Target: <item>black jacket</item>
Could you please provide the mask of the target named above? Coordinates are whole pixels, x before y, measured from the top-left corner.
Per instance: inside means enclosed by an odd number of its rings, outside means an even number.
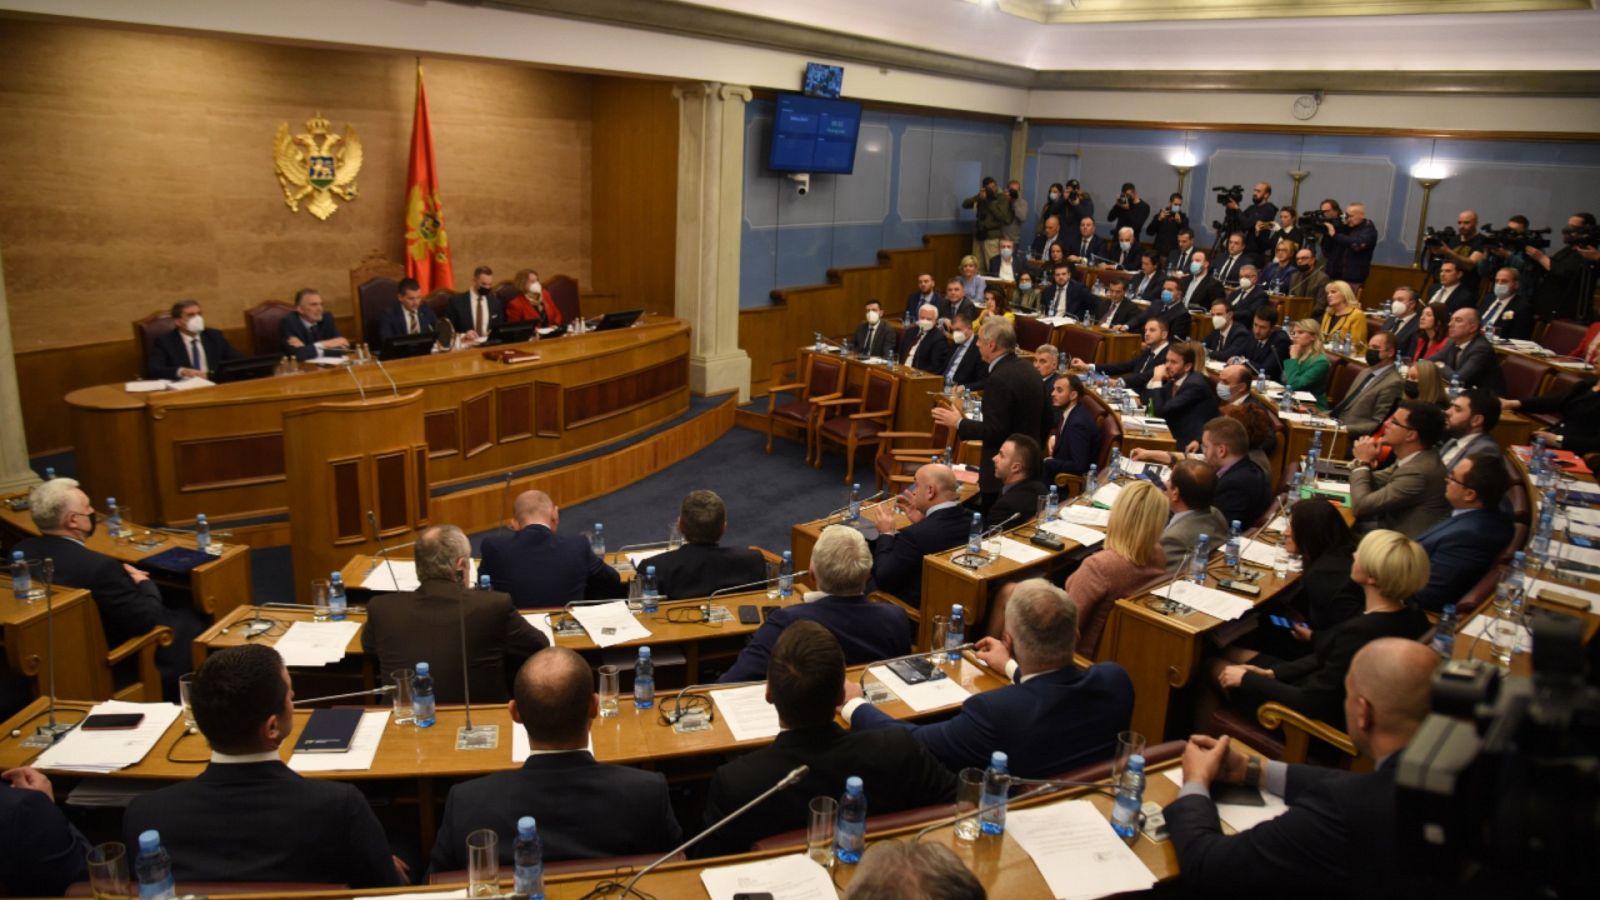
[[[0,784],[0,839],[7,850],[0,858],[0,894],[7,896],[62,896],[69,885],[87,879],[86,856],[90,849],[88,841],[42,792]]]
[[[149,378],[174,380],[178,378],[178,369],[192,367],[186,335],[176,329],[160,336],[154,343],[151,354],[147,360],[146,373]],[[200,340],[208,371],[214,371],[219,363],[240,358],[240,354],[218,329],[208,328],[201,331]]]
[[[1563,419],[1555,428],[1563,437],[1561,448],[1580,454],[1600,450],[1600,392],[1593,391],[1594,380],[1586,380],[1574,385],[1564,393],[1522,400],[1519,412],[1526,414],[1559,414]]]
[[[619,598],[624,597],[618,573],[592,552],[588,541],[582,537],[556,534],[543,525],[534,524],[507,535],[493,535],[483,541],[481,547],[482,561],[479,572],[490,576],[493,589],[511,594],[515,605],[522,609],[559,607],[576,600]]]
[[[1218,478],[1212,506],[1220,511],[1229,521],[1238,520],[1244,530],[1250,530],[1272,502],[1271,483],[1261,469],[1247,458],[1242,458]]]
[[[1368,643],[1382,637],[1419,638],[1430,626],[1425,614],[1417,607],[1408,605],[1395,612],[1363,613],[1327,629],[1312,633],[1313,653],[1303,658],[1273,666],[1274,678],[1252,672],[1246,673],[1232,699],[1236,706],[1253,714],[1263,702],[1276,701],[1308,716],[1322,720],[1338,728],[1343,728],[1344,679],[1354,655]]]
[[[1183,450],[1192,440],[1199,440],[1205,423],[1218,415],[1217,397],[1214,390],[1202,375],[1192,371],[1175,390],[1171,381],[1165,382],[1160,389],[1151,389],[1149,392],[1156,416],[1165,420],[1178,448]]]
[[[984,460],[993,459],[1006,439],[1013,434],[1024,434],[1039,442],[1048,429],[1049,408],[1044,401],[1043,387],[1037,372],[1032,365],[1013,355],[1007,354],[996,361],[984,382],[981,423],[964,418],[959,425],[958,436],[960,440],[981,440]],[[998,493],[1000,485],[992,466],[986,465],[980,469],[980,491],[984,493]]]
[[[765,558],[757,551],[745,548],[723,546],[719,544],[685,543],[678,549],[650,557],[644,564],[655,567],[660,594],[672,599],[707,597],[716,590],[759,582],[766,577]]]
[[[867,356],[888,357],[894,347],[895,329],[885,320],[881,318],[875,326],[863,322],[858,326],[852,340],[852,347]]]
[[[922,371],[942,375],[949,356],[951,344],[937,327],[925,333],[914,326],[907,329],[901,334],[899,346],[896,351],[896,363],[907,364]],[[907,356],[914,346],[917,350],[908,363]]]
[[[914,607],[919,607],[923,557],[962,545],[967,541],[971,522],[971,511],[957,503],[933,513],[894,534],[882,534],[872,542],[874,559],[873,582],[878,589],[892,594]]]
[[[457,333],[462,334],[477,329],[474,316],[472,290],[450,296],[446,316],[451,322]],[[488,327],[490,331],[504,320],[504,310],[502,301],[491,292],[487,297]]]
[[[991,526],[1000,524],[1012,516],[1017,516],[1005,527],[1010,528],[1016,527],[1030,520],[1036,515],[1038,498],[1047,493],[1048,489],[1044,483],[1038,480],[1027,480],[1018,483],[1003,491],[990,507],[986,515],[986,525]]]
[[[975,338],[970,338],[962,344],[951,343],[944,366],[938,374],[949,377],[954,384],[973,389],[981,389],[988,373],[988,365],[984,363],[977,347]],[[954,363],[954,371],[950,370]]]
[[[309,328],[298,313],[292,311],[280,320],[280,353],[302,361],[311,359],[319,355],[318,349],[314,346],[316,342],[330,340],[341,336],[331,312],[325,312],[319,322]],[[344,351],[339,348],[322,352],[324,356],[340,356]],[[303,345],[297,348],[292,347],[287,343],[291,337],[299,339]]]

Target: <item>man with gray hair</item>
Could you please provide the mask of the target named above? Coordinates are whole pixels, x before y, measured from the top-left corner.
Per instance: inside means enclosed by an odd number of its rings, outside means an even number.
[[[618,573],[596,555],[585,537],[558,534],[560,510],[549,495],[540,490],[527,490],[515,499],[512,512],[516,531],[510,535],[498,534],[485,538],[481,545],[482,561],[479,574],[488,574],[495,589],[509,593],[518,609],[559,608],[577,600],[620,598],[624,597]]]
[[[980,327],[977,348],[988,370],[985,376],[981,421],[966,419],[958,410],[946,405],[935,406],[931,414],[938,424],[957,431],[957,440],[982,440],[984,459],[991,459],[999,452],[1004,441],[1013,434],[1027,435],[1043,446],[1045,434],[1049,432],[1050,407],[1046,402],[1042,383],[1033,367],[1015,354],[1017,339],[1012,324],[1001,317],[990,317]],[[990,467],[981,467],[980,474],[981,509],[986,511],[1000,493],[1002,485]]]
[[[946,846],[930,842],[886,840],[874,843],[866,850],[844,894],[844,900],[985,900],[987,893],[977,876],[965,866],[957,855]]]
[[[1103,662],[1079,669],[1074,662],[1077,609],[1062,589],[1039,577],[1016,584],[1004,611],[1006,631],[1000,640],[987,636],[978,642],[974,654],[987,666],[1013,680],[1013,685],[969,696],[954,719],[923,725],[898,722],[865,702],[855,682],[846,682],[846,702],[840,713],[854,729],[905,727],[949,769],[986,766],[994,750],[1007,752],[1012,774],[1019,777],[1047,777],[1112,757],[1117,733],[1127,728],[1132,714],[1133,686],[1127,672],[1116,662]]]
[[[869,602],[864,595],[873,569],[873,556],[859,530],[843,525],[825,527],[813,548],[810,569],[820,593],[807,595],[804,602],[774,609],[719,682],[764,681],[772,651],[785,628],[797,621],[808,620],[817,622],[834,634],[841,646],[848,666],[909,654],[914,630],[907,614],[894,604]]]
[[[378,671],[386,675],[400,669],[414,669],[418,662],[428,662],[434,677],[437,702],[444,704],[462,703],[464,686],[469,677],[472,700],[484,703],[505,703],[510,696],[512,678],[527,658],[550,644],[543,634],[526,621],[505,592],[471,590],[471,545],[459,527],[442,523],[422,530],[413,547],[419,585],[417,590],[376,596],[368,604],[367,623],[361,633],[363,651],[378,658]],[[468,660],[462,660],[463,629]]]
[[[656,567],[658,590],[669,599],[706,597],[720,589],[744,586],[751,588],[759,587],[766,574],[765,560],[759,551],[746,548],[720,546],[719,541],[726,531],[727,517],[725,504],[718,494],[708,489],[689,492],[681,504],[677,525],[686,542],[679,548],[650,558],[647,564]]]
[[[96,603],[109,648],[164,625],[174,629],[172,645],[156,649],[155,659],[162,678],[164,699],[177,701],[177,679],[192,668],[191,643],[208,625],[194,609],[165,607],[159,588],[145,571],[87,547],[97,530],[98,517],[87,495],[73,479],[55,478],[36,486],[30,494],[30,514],[40,536],[24,539],[13,547],[30,560],[53,559],[55,584],[87,589]],[[116,667],[115,679],[119,687],[137,679],[136,662],[131,660]]]

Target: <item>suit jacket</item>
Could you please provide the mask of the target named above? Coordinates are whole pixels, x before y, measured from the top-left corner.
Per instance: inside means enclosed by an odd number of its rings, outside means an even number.
[[[1513,522],[1498,510],[1469,509],[1445,518],[1421,534],[1417,539],[1427,553],[1431,564],[1429,582],[1410,600],[1426,610],[1438,612],[1447,604],[1458,602],[1498,560],[1512,538]]]
[[[1094,414],[1080,402],[1062,419],[1062,423],[1054,432],[1056,440],[1054,450],[1044,461],[1044,469],[1047,480],[1053,483],[1055,476],[1062,473],[1080,475],[1086,473],[1090,465],[1095,463],[1098,458],[1101,441],[1101,434],[1095,422]]]
[[[1426,448],[1407,461],[1375,472],[1364,466],[1351,470],[1350,477],[1352,507],[1357,519],[1358,531],[1379,528],[1393,529],[1414,539],[1451,511],[1444,494],[1447,475],[1436,451]]]
[[[1261,265],[1259,258],[1253,253],[1247,251],[1240,254],[1237,258],[1226,256],[1222,256],[1213,263],[1212,270],[1215,278],[1226,287],[1237,286],[1239,277],[1239,269],[1246,265],[1255,265],[1259,269]]]
[[[179,378],[178,369],[192,367],[186,336],[177,329],[162,335],[155,341],[146,365],[146,373],[149,378],[173,380]],[[221,331],[206,327],[199,336],[208,371],[214,371],[219,363],[240,358],[240,354],[228,341]]]
[[[0,786],[0,838],[8,849],[0,861],[0,892],[7,896],[62,896],[69,885],[88,879],[86,858],[90,844],[54,803],[41,792],[7,785]]]
[[[1504,385],[1497,357],[1489,341],[1480,334],[1473,337],[1463,349],[1451,341],[1442,349],[1428,358],[1441,366],[1440,376],[1447,382],[1453,375],[1458,377],[1463,385],[1485,389],[1498,396],[1504,396]]]
[[[1378,370],[1369,368],[1350,386],[1345,397],[1332,411],[1333,416],[1343,422],[1353,438],[1373,434],[1389,416],[1401,398],[1404,380],[1395,366],[1387,365]]]
[[[177,881],[277,881],[342,883],[354,888],[398,886],[403,883],[392,862],[384,831],[364,796],[354,786],[339,781],[303,778],[279,761],[228,764],[210,763],[197,777],[134,798],[122,819],[126,845],[136,847],[138,834],[147,829],[159,830]]]
[[[1271,302],[1264,285],[1256,284],[1247,292],[1238,292],[1230,302],[1234,324],[1249,332],[1256,312]]]
[[[890,356],[894,347],[895,329],[885,320],[881,318],[875,327],[863,321],[857,328],[851,345],[867,356],[884,357]],[[869,331],[873,331],[869,342]]]
[[[1503,450],[1491,434],[1479,432],[1462,439],[1448,438],[1437,447],[1440,459],[1447,472],[1453,471],[1454,465],[1462,459],[1479,454],[1486,453],[1503,459]],[[1464,442],[1464,447],[1457,446]]]
[[[1254,339],[1248,327],[1241,326],[1236,321],[1231,323],[1226,332],[1214,331],[1202,341],[1209,358],[1219,360],[1225,363],[1235,355],[1243,356],[1250,343],[1254,343]]]
[[[1102,373],[1115,377],[1121,377],[1127,386],[1137,389],[1142,389],[1149,379],[1154,368],[1164,364],[1168,344],[1164,343],[1153,349],[1142,349],[1134,359],[1127,362],[1107,364],[1098,368]],[[1183,312],[1184,317],[1187,322],[1187,313]]]
[[[1335,235],[1324,237],[1323,242],[1329,276],[1355,284],[1361,284],[1366,281],[1370,271],[1371,261],[1379,237],[1376,227],[1370,219],[1356,226],[1337,226]]]
[[[517,607],[523,609],[559,607],[576,600],[618,598],[625,596],[617,572],[594,554],[584,537],[555,534],[543,525],[535,523],[509,535],[497,534],[484,539],[481,546],[482,559],[479,572],[490,576],[495,590],[509,593]]]
[[[1431,627],[1426,615],[1415,605],[1404,605],[1399,611],[1363,613],[1329,628],[1314,632],[1312,638],[1313,653],[1301,658],[1272,666],[1273,677],[1247,672],[1231,700],[1236,707],[1253,713],[1263,702],[1276,701],[1304,714],[1343,728],[1344,679],[1354,655],[1369,642],[1384,637],[1418,638]]]
[[[1070,315],[1081,320],[1087,316],[1092,316],[1098,301],[1094,294],[1080,282],[1075,279],[1070,279],[1065,287],[1065,308],[1061,306],[1057,295],[1061,293],[1060,286],[1050,283],[1041,290],[1041,314],[1048,316]]]
[[[1205,423],[1219,414],[1215,392],[1203,375],[1192,371],[1177,388],[1169,381],[1150,393],[1156,416],[1165,420],[1178,448],[1184,448],[1193,440],[1199,440]]]
[[[379,322],[379,344],[385,343],[394,338],[409,334],[409,322],[404,307],[397,303],[385,311]],[[430,333],[436,330],[438,318],[430,306],[424,302],[416,312],[420,334]]]
[[[1477,306],[1483,328],[1494,327],[1498,336],[1516,339],[1531,339],[1534,324],[1530,299],[1520,294],[1514,295],[1506,300],[1497,314],[1490,318],[1489,313],[1500,302],[1491,291]]]
[[[331,312],[324,312],[321,320],[313,326],[308,326],[298,313],[292,312],[280,320],[280,352],[301,361],[308,360],[318,356],[318,349],[314,346],[316,342],[341,337]],[[290,338],[298,338],[303,344],[298,348],[290,347],[288,342]],[[341,355],[344,351],[340,349],[334,349],[323,353],[323,355]]]
[[[707,597],[716,590],[759,582],[766,578],[766,561],[759,551],[744,548],[723,546],[716,543],[686,543],[677,549],[651,557],[645,563],[656,568],[658,588],[661,594],[671,599]]]
[[[1136,275],[1128,284],[1127,293],[1128,299],[1141,299],[1151,303],[1159,298],[1166,276],[1159,269],[1146,277],[1142,272]]]
[[[1102,257],[1108,256],[1107,243],[1102,237],[1095,235],[1087,239],[1087,245],[1082,235],[1069,236],[1063,236],[1064,245],[1068,256],[1079,256],[1085,259],[1090,259],[1097,256]]]
[[[1143,312],[1137,304],[1128,299],[1124,299],[1117,307],[1115,313],[1111,312],[1110,301],[1105,299],[1097,303],[1093,316],[1094,324],[1099,325],[1104,324],[1108,327],[1127,326],[1131,328],[1132,324]],[[1109,322],[1105,321],[1108,313],[1112,314]]]
[[[894,534],[883,534],[873,541],[873,582],[877,589],[891,593],[913,607],[920,607],[920,585],[923,557],[959,546],[966,542],[971,524],[971,511],[958,504],[937,511]]]
[[[942,375],[952,346],[940,330],[936,328],[925,333],[921,332],[917,327],[907,328],[901,335],[899,346],[896,351],[896,362],[902,364],[906,363],[907,355],[915,345],[916,351],[909,364],[915,368],[925,372]]]
[[[458,294],[452,295],[447,306],[446,315],[458,334],[476,330],[476,325],[473,307],[473,292],[469,290]],[[490,331],[504,320],[504,307],[502,301],[492,293],[488,295],[488,326]]]
[[[1432,295],[1427,298],[1427,304],[1442,303],[1446,306],[1447,312],[1452,313],[1461,309],[1476,306],[1476,295],[1464,280],[1452,286],[1439,285]]]
[[[1192,510],[1184,514],[1173,517],[1161,534],[1160,544],[1165,554],[1168,572],[1175,574],[1186,558],[1196,548],[1200,534],[1208,535],[1208,546],[1214,548],[1226,541],[1230,531],[1230,523],[1226,516],[1214,507],[1208,507],[1204,510]]]
[[[954,384],[970,388],[981,388],[988,373],[988,366],[983,361],[975,338],[970,338],[961,344],[951,343],[943,368],[938,374],[948,377]]]
[[[664,853],[681,842],[682,831],[673,813],[664,775],[623,766],[599,764],[586,749],[529,756],[520,768],[465,781],[450,788],[429,866],[431,873],[467,869],[466,835],[486,827],[499,834],[498,853],[502,866],[511,864],[519,817],[534,816],[546,861]]]
[[[447,704],[462,703],[463,671],[461,644],[463,627],[470,660],[465,667],[473,699],[485,703],[505,703],[511,696],[511,686],[516,672],[530,655],[550,645],[544,635],[525,620],[505,592],[469,590],[449,580],[423,579],[417,591],[379,595],[369,601],[367,623],[360,633],[363,651],[378,658],[378,671],[386,675],[400,669],[414,669],[418,662],[428,662],[434,679],[437,702]]]
[[[1175,298],[1171,303],[1162,304],[1159,300],[1152,302],[1130,327],[1130,330],[1142,329],[1144,324],[1151,319],[1162,319],[1167,325],[1170,340],[1178,341],[1187,340],[1190,334],[1192,321],[1189,310],[1180,300]]]
[[[1023,274],[1030,274],[1034,271],[1028,263],[1026,254],[1018,247],[1011,260],[1012,273],[1012,280],[1014,281]],[[1000,277],[1001,266],[1004,261],[1000,255],[997,254],[988,258],[988,266],[985,273],[992,277]]]
[[[1398,754],[1389,756],[1374,772],[1357,774],[1333,768],[1290,764],[1285,794],[1288,812],[1237,834],[1223,835],[1215,803],[1205,795],[1183,796],[1166,807],[1165,814],[1184,887],[1198,895],[1265,897],[1291,895],[1324,898],[1382,898],[1424,895],[1406,888],[1397,826],[1395,778]]]
[[[1038,498],[1046,494],[1049,490],[1041,480],[1025,480],[1004,489],[989,509],[986,518],[986,524],[997,525],[1014,515],[1017,516],[1008,527],[1014,527],[1034,518],[1038,508]],[[968,522],[970,528],[970,516]]]
[[[958,436],[959,440],[981,440],[984,459],[992,459],[1009,435],[1020,433],[1040,442],[1048,427],[1049,410],[1044,400],[1043,388],[1037,372],[1029,363],[1008,353],[995,362],[984,383],[981,423],[966,418],[959,423]],[[998,493],[1000,484],[991,466],[983,466],[980,471],[980,492],[989,494]]]
[[[775,609],[753,635],[731,668],[719,678],[719,683],[765,680],[771,652],[783,630],[791,623],[802,620],[815,621],[827,628],[840,642],[848,666],[882,660],[910,653],[914,630],[909,618],[903,610],[891,603],[870,602],[863,596],[822,595],[813,600]]]
[[[1283,369],[1283,360],[1287,358],[1290,350],[1290,342],[1287,333],[1281,328],[1275,328],[1264,342],[1256,340],[1252,334],[1250,341],[1242,355],[1271,380],[1281,381]]]
[[[1270,481],[1261,468],[1245,457],[1229,467],[1218,477],[1212,507],[1230,522],[1239,521],[1242,528],[1248,530],[1259,520],[1272,501],[1272,489]]]
[[[1410,318],[1402,323],[1398,321],[1392,323],[1390,329],[1394,335],[1399,355],[1403,357],[1410,353],[1416,342],[1419,329],[1420,314],[1413,314]]]
[[[1102,662],[1083,669],[1072,666],[1040,673],[1024,682],[968,696],[957,715],[941,722],[920,725],[896,720],[867,703],[852,711],[851,728],[858,731],[895,728],[907,730],[946,767],[954,772],[966,767],[987,767],[992,751],[1005,751],[1012,776],[1026,778],[1049,777],[1112,758],[1118,732],[1127,728],[1132,713],[1134,690],[1129,674],[1116,662]]]
[[[912,292],[908,296],[903,320],[912,323],[916,320],[918,311],[924,303],[922,296],[919,292]],[[935,306],[940,318],[949,318],[952,312],[948,303],[941,294],[935,291],[928,302]]]
[[[1136,240],[1127,251],[1122,250],[1119,242],[1107,245],[1107,256],[1114,260],[1115,267],[1124,271],[1135,272],[1140,271],[1140,263],[1143,250],[1140,244]]]
[[[1313,561],[1306,564],[1302,575],[1298,580],[1298,591],[1286,596],[1295,608],[1303,614],[1314,633],[1328,630],[1345,621],[1360,615],[1364,611],[1365,599],[1364,592],[1350,577],[1354,552],[1354,544],[1346,547],[1329,549]]]
[[[1198,276],[1190,276],[1185,278],[1180,286],[1180,291],[1177,299],[1181,301],[1177,305],[1184,306],[1197,311],[1208,312],[1214,303],[1226,300],[1226,292],[1223,284],[1208,272]],[[1195,284],[1198,278],[1199,284]],[[1191,294],[1192,284],[1194,288]]]
[[[129,639],[146,633],[156,626],[170,624],[160,591],[154,580],[135,583],[118,560],[90,549],[72,539],[51,535],[25,538],[12,549],[24,551],[26,558],[54,558],[54,583],[89,590],[98,608],[109,648],[114,647]]]
[[[809,817],[808,807],[812,797],[842,795],[847,777],[858,776],[863,780],[870,816],[954,801],[957,779],[909,735],[898,729],[847,732],[831,721],[822,726],[781,731],[771,746],[749,753],[719,767],[710,781],[704,814],[705,824],[712,824],[774,785],[797,766],[808,765],[809,773],[796,784],[768,798],[707,839],[691,852],[703,856],[747,851],[754,841],[804,827]]]

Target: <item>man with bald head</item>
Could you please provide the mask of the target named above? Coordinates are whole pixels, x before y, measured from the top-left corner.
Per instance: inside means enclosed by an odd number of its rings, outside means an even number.
[[[509,593],[519,609],[560,607],[577,600],[619,598],[625,597],[617,572],[594,554],[584,537],[558,535],[559,509],[548,495],[539,490],[528,490],[514,500],[513,513],[515,530],[511,535],[497,534],[482,541],[480,575],[489,575],[494,589]]]
[[[879,535],[873,542],[873,580],[877,588],[895,595],[913,607],[919,607],[923,557],[966,543],[972,512],[960,505],[958,483],[952,469],[941,464],[927,464],[917,470],[913,484],[897,498],[897,502],[880,504],[871,513]],[[895,510],[897,504],[912,524],[897,533]]]
[[[1404,862],[1398,852],[1395,776],[1399,752],[1405,748],[1430,710],[1431,677],[1440,659],[1427,645],[1401,638],[1381,638],[1366,645],[1355,656],[1346,676],[1344,710],[1350,737],[1359,752],[1377,763],[1373,772],[1359,774],[1331,768],[1260,761],[1231,748],[1229,737],[1192,736],[1183,756],[1183,789],[1165,813],[1184,886],[1197,893],[1254,896],[1304,895],[1309,889],[1317,896],[1340,897],[1392,896],[1404,878]],[[1282,797],[1289,811],[1240,833],[1225,836],[1209,789],[1214,782],[1251,785]]]
[[[535,817],[546,861],[662,853],[681,842],[681,830],[672,811],[666,780],[662,774],[596,762],[590,747],[590,727],[599,710],[590,664],[572,650],[553,646],[534,655],[516,673],[514,698],[508,703],[513,725],[526,730],[530,751],[522,766],[458,784],[450,790],[430,863],[432,873],[467,868],[466,836],[484,827],[496,831],[501,864],[510,864],[520,816]]]
[[[1452,311],[1447,329],[1448,343],[1428,358],[1440,367],[1440,377],[1446,381],[1457,378],[1462,386],[1483,388],[1498,396],[1504,396],[1504,385],[1499,361],[1492,345],[1483,335],[1477,310],[1471,305]]]

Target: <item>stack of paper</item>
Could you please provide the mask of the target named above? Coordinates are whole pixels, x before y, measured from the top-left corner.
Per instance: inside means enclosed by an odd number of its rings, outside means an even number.
[[[215,383],[207,379],[200,377],[183,378],[170,384],[170,389],[174,391],[184,391],[199,388],[215,386]]]
[[[1217,803],[1216,807],[1220,819],[1236,832],[1241,832],[1285,813],[1288,807],[1283,799],[1263,789],[1260,793],[1265,803],[1261,806],[1226,803]],[[1181,788],[1183,782],[1181,768],[1171,768],[1162,772],[1168,779]]]
[[[970,696],[970,692],[954,679],[949,677],[927,681],[914,685],[907,684],[886,666],[871,666],[868,672],[916,712],[924,712],[945,707],[960,705]]]
[[[93,706],[88,715],[142,714],[144,718],[139,725],[131,729],[87,731],[81,728],[74,729],[57,743],[40,754],[33,764],[39,769],[105,774],[136,764],[144,758],[182,712],[181,706],[174,704],[107,701]]]
[[[631,641],[647,639],[651,633],[636,617],[624,599],[613,602],[593,605],[578,605],[571,608],[570,615],[580,623],[596,646],[603,648]]]
[[[1112,829],[1107,819],[1089,800],[1073,800],[1027,809],[1009,811],[1006,820],[1007,832],[1028,854],[1051,890],[1051,896],[1065,900],[1087,900],[1119,893],[1146,890],[1156,883],[1155,877],[1133,851]]]
[[[150,393],[168,390],[169,384],[164,380],[139,380],[124,383],[125,392],[134,393]]]
[[[376,560],[376,566],[366,575],[359,586],[376,593],[411,591],[417,590],[420,584],[414,561],[410,559],[392,559],[385,560],[380,558]],[[476,585],[478,576],[478,559],[470,559],[468,584]]]
[[[628,552],[625,555],[635,570],[642,571],[640,566],[644,561],[668,551],[666,547],[662,546],[651,550]]]
[[[550,620],[550,613],[524,613],[523,618],[544,635],[551,646],[555,646],[555,636]]]
[[[1458,632],[1457,639],[1477,639],[1487,642],[1492,640],[1492,629],[1497,618],[1489,609],[1482,614],[1472,617]],[[1523,652],[1532,652],[1532,636],[1527,626],[1518,624],[1516,648]]]
[[[1095,546],[1103,542],[1105,537],[1104,533],[1091,528],[1065,521],[1057,520],[1040,525],[1042,529],[1063,539],[1075,542],[1086,547]]]
[[[744,864],[703,869],[701,879],[710,900],[733,900],[737,898],[767,896],[779,900],[836,900],[840,892],[834,887],[828,871],[802,853]]]
[[[1071,523],[1102,529],[1109,527],[1110,510],[1079,504],[1075,504],[1060,508],[1059,513],[1060,517]]]
[[[1092,498],[1094,504],[1109,509],[1120,495],[1122,489],[1120,485],[1114,482],[1107,482],[1099,487],[1095,492]]]
[[[361,622],[348,620],[324,622],[293,622],[282,637],[277,640],[275,648],[283,659],[285,666],[318,667],[341,661],[345,656],[348,645],[360,630]]]
[[[1002,557],[1024,565],[1046,558],[1050,555],[1048,551],[1022,543],[1008,537],[1000,537],[997,542],[999,546],[999,553]]]
[[[744,741],[775,737],[780,729],[778,714],[774,706],[765,700],[766,685],[762,683],[744,687],[720,689],[709,692],[723,721],[727,725],[736,741]]]
[[[355,771],[370,770],[391,713],[389,709],[366,710],[353,736],[348,750],[336,753],[293,753],[287,763],[290,768],[300,772]]]
[[[1259,566],[1270,569],[1274,567],[1279,548],[1261,541],[1250,539],[1242,539],[1241,544],[1241,557],[1246,561]]]
[[[1180,580],[1165,588],[1156,590],[1156,594],[1223,621],[1233,621],[1254,608],[1254,604],[1247,600],[1185,580]]]

